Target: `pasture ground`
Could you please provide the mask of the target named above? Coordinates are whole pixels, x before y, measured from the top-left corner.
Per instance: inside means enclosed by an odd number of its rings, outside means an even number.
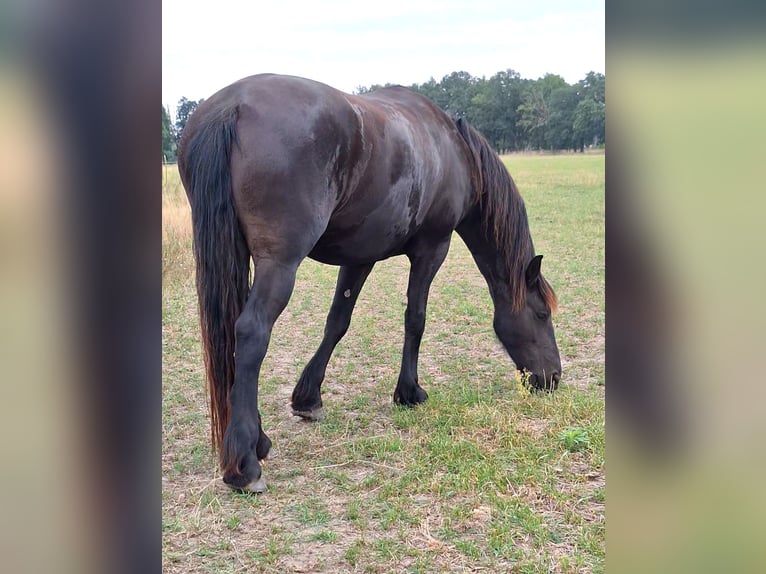
[[[308,424],[290,415],[289,398],[296,379],[319,344],[338,269],[307,260],[301,266],[291,302],[276,324],[262,373],[260,399],[264,427],[274,444],[272,457],[263,464],[269,489],[263,496],[236,494],[226,488],[210,452],[206,394],[196,306],[189,211],[175,166],[163,166],[163,572],[602,572],[605,553],[604,374],[604,154],[503,157],[525,199],[537,253],[544,253],[543,271],[559,295],[560,309],[554,319],[563,365],[563,383],[555,394],[529,394],[519,383],[513,366],[492,332],[492,306],[487,287],[459,236],[454,237],[449,255],[432,287],[419,367],[420,380],[431,399],[414,411],[393,407],[391,399],[400,363],[408,263],[404,257],[378,263],[364,287],[349,330],[331,360],[323,388],[325,421]]]

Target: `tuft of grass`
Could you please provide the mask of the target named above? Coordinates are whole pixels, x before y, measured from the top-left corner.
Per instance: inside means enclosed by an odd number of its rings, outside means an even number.
[[[358,539],[351,544],[347,549],[344,555],[345,560],[351,564],[352,566],[356,566],[359,561],[365,550],[366,545],[363,539]]]
[[[322,503],[318,501],[311,501],[307,502],[300,502],[292,506],[294,512],[299,523],[304,525],[317,526],[324,525],[330,521],[331,516]]]
[[[569,427],[560,432],[558,435],[558,439],[565,449],[571,452],[577,452],[587,448],[590,444],[590,439],[586,430],[581,428]]]
[[[231,530],[235,530],[241,523],[241,519],[238,516],[235,515],[231,516],[226,519],[226,523],[227,527]]]
[[[294,538],[292,535],[281,533],[271,535],[268,539],[264,548],[260,549],[252,548],[245,551],[245,556],[252,565],[260,571],[277,571],[272,569],[278,565],[279,561],[293,554],[293,548]]]
[[[337,541],[337,535],[335,531],[329,530],[321,530],[312,535],[311,539],[316,541],[328,543],[333,543]]]

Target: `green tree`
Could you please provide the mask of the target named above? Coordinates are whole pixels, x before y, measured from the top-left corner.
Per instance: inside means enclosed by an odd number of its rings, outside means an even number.
[[[582,152],[586,144],[605,142],[605,110],[606,106],[605,95],[605,75],[591,71],[576,85],[578,91],[579,101],[573,117],[573,129],[577,145]]]
[[[466,115],[467,119],[485,136],[493,147],[499,151],[517,149],[518,143],[518,137],[516,123],[516,109],[521,101],[521,87],[522,83],[518,74],[512,70],[507,70],[492,76],[489,80],[482,78],[473,80],[473,94]]]
[[[176,120],[175,125],[177,138],[180,138],[183,131],[189,118],[193,112],[204,100],[204,98],[197,101],[187,99],[186,97],[182,97],[179,101],[176,111]]]
[[[521,135],[518,125],[517,108],[521,104],[524,82],[521,78],[519,73],[509,69],[493,75],[487,83],[487,88],[490,95],[495,120],[496,138],[495,146],[500,150],[516,150],[521,148]]]
[[[456,117],[465,117],[471,122],[471,113],[472,106],[471,102],[477,91],[476,88],[477,79],[471,76],[467,71],[456,72],[444,77],[439,84],[436,96],[438,99],[434,101],[448,113]]]
[[[163,161],[172,162],[176,160],[176,138],[174,128],[171,122],[170,115],[164,105],[162,108],[162,149]]]
[[[545,147],[546,130],[550,116],[550,109],[541,85],[534,83],[526,89],[522,97],[522,103],[517,107],[518,119],[518,125],[522,131],[525,140],[526,146],[531,148],[540,149]]]
[[[354,91],[355,94],[360,95],[373,92],[382,88],[394,86],[396,84],[386,83],[385,85],[375,84],[369,87],[362,86],[358,86]]]
[[[605,75],[591,71],[587,73],[585,78],[578,83],[578,91],[582,99],[592,99],[598,103],[605,104]]]
[[[576,108],[578,104],[578,95],[576,87],[565,84],[565,86],[554,89],[551,93],[549,98],[550,114],[549,121],[546,127],[546,144],[549,149],[576,149],[576,142],[573,127],[573,121]]]
[[[428,81],[422,84],[415,84],[411,86],[411,89],[430,99],[435,103],[441,107],[439,103],[439,85],[432,76]]]
[[[605,126],[605,106],[592,99],[588,98],[582,100],[578,103],[574,113],[573,122],[573,129],[577,145],[582,153],[586,144],[597,143],[604,140]]]
[[[573,146],[572,125],[572,118],[577,102],[577,92],[560,76],[552,74],[547,74],[543,77],[528,83],[523,93],[520,104],[517,109],[518,115],[518,125],[521,129],[526,139],[526,146],[535,149],[565,149]]]

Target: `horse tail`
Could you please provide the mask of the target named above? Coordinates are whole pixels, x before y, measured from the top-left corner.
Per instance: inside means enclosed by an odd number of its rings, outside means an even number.
[[[217,451],[222,467],[226,467],[229,458],[223,450],[223,438],[230,419],[229,393],[234,383],[235,363],[235,323],[245,305],[250,285],[250,257],[245,238],[240,227],[234,204],[230,166],[232,147],[237,144],[237,107],[233,106],[204,117],[195,125],[183,144],[183,166],[184,182],[191,205],[193,233],[193,249],[196,265],[196,281],[204,359],[209,389],[209,404],[211,420],[211,439],[213,451]]]

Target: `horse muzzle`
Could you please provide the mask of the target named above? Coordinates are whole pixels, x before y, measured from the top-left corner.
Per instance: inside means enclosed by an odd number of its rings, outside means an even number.
[[[560,376],[560,372],[555,372],[550,375],[546,376],[542,374],[529,373],[527,381],[531,387],[537,390],[545,390],[550,391],[555,390],[559,387]]]

